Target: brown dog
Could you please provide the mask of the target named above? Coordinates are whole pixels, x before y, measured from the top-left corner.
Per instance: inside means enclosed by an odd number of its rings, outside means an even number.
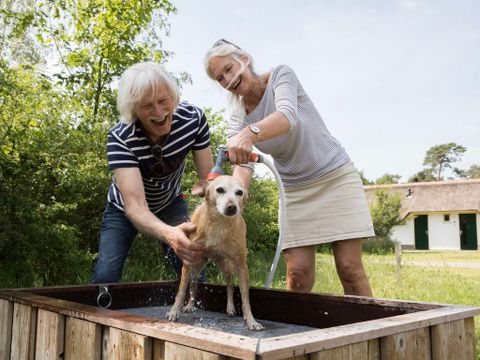
[[[176,321],[182,308],[189,284],[190,284],[190,298],[187,304],[183,309],[184,312],[194,311],[195,298],[197,287],[197,282],[192,280],[197,278],[203,268],[210,259],[223,271],[227,284],[227,306],[226,313],[231,316],[235,315],[233,296],[232,275],[235,271],[238,276],[238,281],[241,294],[243,315],[249,330],[259,330],[264,327],[254,319],[251,311],[249,299],[249,287],[248,270],[246,262],[247,249],[246,244],[246,225],[242,215],[242,211],[247,199],[247,192],[240,182],[232,176],[220,176],[207,185],[205,196],[205,200],[195,211],[191,220],[197,227],[196,231],[191,235],[191,240],[205,243],[210,258],[191,266],[183,266],[181,280],[174,304],[167,314],[167,318],[172,321]]]

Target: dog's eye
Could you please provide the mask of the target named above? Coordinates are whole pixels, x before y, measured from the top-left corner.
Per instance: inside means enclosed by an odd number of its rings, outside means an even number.
[[[221,187],[220,187],[216,189],[216,192],[221,194],[225,193],[225,190]]]
[[[242,190],[238,190],[234,193],[238,196],[242,196],[244,192]]]

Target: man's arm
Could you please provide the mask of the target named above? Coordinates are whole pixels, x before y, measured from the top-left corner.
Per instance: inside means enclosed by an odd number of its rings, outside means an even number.
[[[189,223],[185,223],[175,227],[169,226],[156,217],[149,209],[146,201],[143,184],[140,172],[138,168],[119,168],[114,170],[115,180],[124,200],[125,206],[125,214],[139,232],[147,236],[167,242],[173,248],[175,252],[182,260],[187,265],[194,263],[203,257],[204,246],[188,239],[187,235],[195,230],[195,225]]]
[[[193,155],[196,171],[200,180],[206,180],[209,173],[212,169],[214,165],[211,148],[209,145],[208,147],[200,150],[194,150]]]
[[[207,185],[207,176],[212,169],[214,165],[212,155],[211,148],[209,145],[208,147],[200,150],[194,150],[193,153],[194,162],[196,170],[199,180],[194,185],[191,190],[191,194],[195,196],[204,196]]]

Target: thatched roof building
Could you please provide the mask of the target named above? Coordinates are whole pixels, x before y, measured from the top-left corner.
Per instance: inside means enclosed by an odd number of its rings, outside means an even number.
[[[469,180],[455,180],[449,181],[427,182],[381,185],[364,186],[365,193],[369,204],[375,203],[375,194],[377,189],[388,189],[389,193],[399,193],[402,198],[401,218],[403,219],[412,213],[451,212],[473,211],[480,212],[480,179],[473,179]]]

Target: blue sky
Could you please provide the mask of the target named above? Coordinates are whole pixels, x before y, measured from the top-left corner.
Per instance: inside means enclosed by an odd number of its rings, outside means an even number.
[[[424,153],[432,146],[453,141],[468,148],[458,167],[467,168],[474,164],[480,164],[480,2],[476,0],[452,0],[336,1],[312,0],[288,1],[284,0],[200,1],[177,0],[173,3],[179,11],[167,19],[171,25],[170,36],[165,39],[163,47],[176,53],[166,66],[172,72],[186,71],[192,76],[193,84],[184,86],[181,97],[199,106],[220,110],[227,107],[227,98],[223,90],[207,77],[203,69],[203,57],[207,49],[219,38],[225,38],[239,45],[253,56],[255,69],[259,74],[279,64],[287,64],[294,69],[332,133],[344,146],[358,169],[363,171],[368,179],[374,180],[385,173],[399,174],[402,182],[423,168]]]

